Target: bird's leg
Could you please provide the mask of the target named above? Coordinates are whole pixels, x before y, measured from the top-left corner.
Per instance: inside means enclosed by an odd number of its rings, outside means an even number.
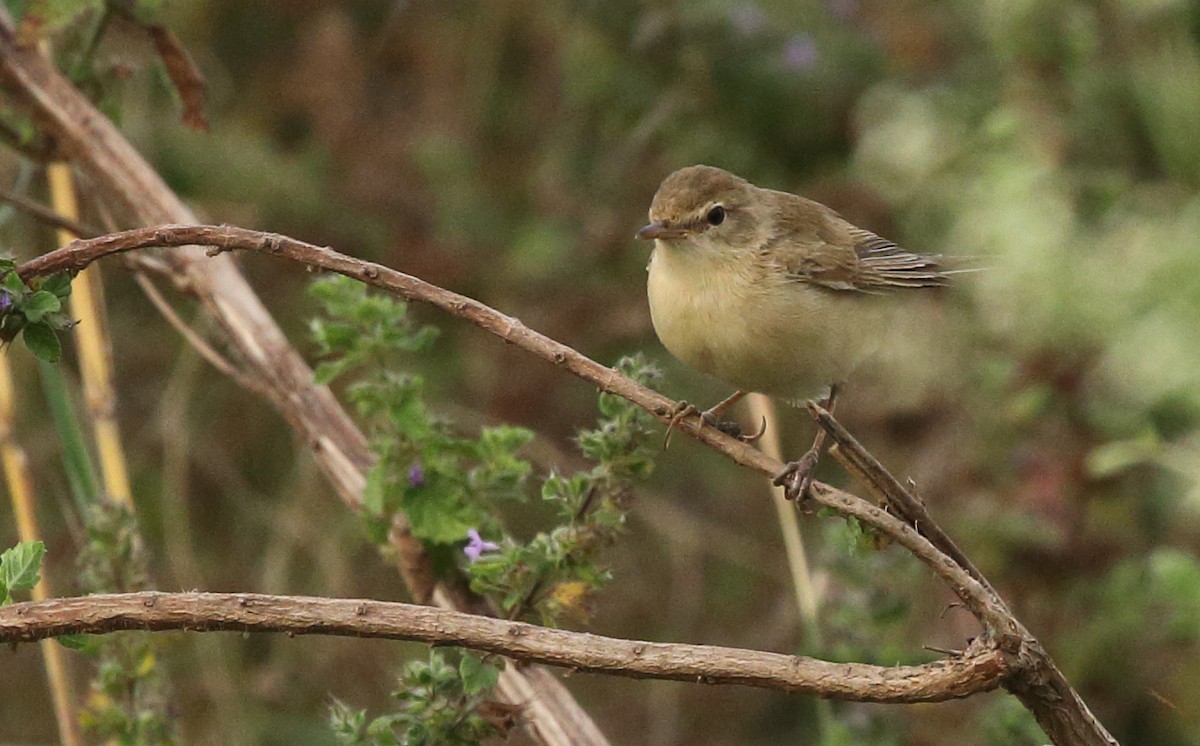
[[[702,427],[705,423],[744,442],[752,442],[760,437],[765,430],[765,425],[758,433],[751,436],[740,435],[740,427],[733,432],[725,428],[726,424],[719,419],[722,413],[745,397],[749,392],[739,390],[703,412],[699,411],[694,405],[684,401],[678,403],[669,422],[663,443],[664,451],[669,444],[672,431],[680,421],[688,416],[699,415]],[[737,423],[729,423],[736,427]]]
[[[812,445],[798,460],[789,462],[785,467],[773,480],[774,486],[785,486],[785,498],[800,505],[806,500],[813,480],[813,475],[824,445],[826,432],[819,426]],[[839,388],[839,384],[831,384],[829,397],[821,403],[823,408],[832,413]]]

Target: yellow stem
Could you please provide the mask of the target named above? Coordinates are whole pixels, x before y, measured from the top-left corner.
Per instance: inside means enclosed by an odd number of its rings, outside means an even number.
[[[116,419],[112,369],[111,350],[103,311],[102,290],[98,266],[94,265],[82,270],[72,284],[71,313],[81,322],[75,330],[86,402],[93,428],[105,490],[109,497],[131,508],[132,498],[124,451]],[[52,204],[57,213],[77,221],[79,213],[70,166],[61,161],[49,165],[47,174]],[[60,244],[65,245],[77,237],[69,231],[59,228],[57,235]]]
[[[15,427],[13,386],[7,357],[0,357],[0,456],[16,522],[19,541],[31,541],[41,539],[34,508],[32,476],[29,472],[26,454],[14,438]],[[78,746],[82,743],[64,648],[53,640],[43,640],[39,644],[50,685],[53,704],[61,742],[67,746]],[[33,600],[43,600],[51,596],[47,574],[43,569],[40,580],[31,593]]]
[[[771,486],[771,492],[783,538],[788,565],[791,575],[798,608],[808,634],[812,637],[810,644],[819,645],[818,616],[820,601],[807,560],[803,537],[801,533],[795,505],[784,497],[784,488]],[[753,423],[759,423],[765,419],[767,426],[760,443],[763,452],[778,460],[783,461],[774,403],[769,397],[755,392],[747,398]]]

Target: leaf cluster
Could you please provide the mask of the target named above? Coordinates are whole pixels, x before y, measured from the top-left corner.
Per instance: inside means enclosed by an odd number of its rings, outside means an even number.
[[[650,475],[653,464],[647,444],[652,420],[647,412],[612,394],[602,393],[598,399],[601,417],[596,427],[579,433],[577,443],[584,456],[596,463],[592,468],[567,476],[551,473],[542,481],[541,498],[555,510],[556,525],[523,544],[509,542],[496,554],[486,556],[468,567],[473,590],[495,597],[510,618],[534,610],[543,624],[554,624],[562,615],[586,613],[586,597],[611,579],[610,572],[599,563],[599,551],[613,543],[624,526],[631,484]],[[624,374],[645,384],[658,375],[655,369],[639,356],[622,359],[616,367]]]
[[[88,697],[81,714],[82,725],[99,737],[141,744],[170,744],[176,742],[175,725],[167,706],[170,688],[157,658],[161,640],[147,634],[95,636],[77,635],[59,639],[61,643],[97,659],[97,671],[91,682]],[[133,512],[126,506],[110,500],[100,500],[84,507],[83,519],[87,540],[77,560],[79,580],[84,590],[93,593],[139,591],[149,587],[149,573],[145,551]]]
[[[60,360],[62,349],[57,332],[71,328],[74,324],[64,309],[64,304],[71,292],[71,276],[67,273],[60,273],[35,282],[32,287],[27,286],[15,271],[16,263],[12,258],[0,257],[0,345],[7,345],[20,335],[27,348],[39,358],[52,363]]]
[[[435,416],[425,404],[423,378],[400,370],[404,354],[426,350],[437,335],[436,328],[416,326],[408,316],[406,304],[386,295],[370,293],[360,284],[345,278],[324,278],[312,284],[311,293],[322,305],[323,317],[312,320],[310,329],[322,355],[327,358],[316,367],[317,380],[326,383],[355,374],[345,391],[366,423],[370,444],[378,460],[369,473],[364,494],[364,509],[372,539],[383,542],[395,511],[402,510],[409,518],[413,535],[432,546],[462,543],[470,529],[496,526],[485,508],[500,500],[524,500],[531,466],[516,454],[533,436],[528,430],[509,426],[486,427],[474,438],[456,433],[448,422]]]
[[[353,710],[336,699],[331,706],[329,721],[338,743],[350,745],[393,746],[468,746],[478,743],[487,736],[504,734],[505,727],[488,714],[486,695],[498,681],[500,669],[469,653],[460,653],[457,665],[451,665],[445,653],[434,650],[427,660],[412,661],[406,665],[393,697],[401,703],[399,711],[368,720],[366,710]]]
[[[397,509],[407,514],[414,535],[435,549],[460,545],[471,531],[486,535],[499,534],[502,523],[496,509],[503,501],[525,501],[533,468],[518,452],[534,436],[526,429],[505,425],[483,428],[476,438],[459,434],[425,406],[423,379],[401,370],[403,354],[427,350],[437,331],[413,323],[403,302],[371,292],[352,280],[336,277],[317,280],[310,291],[322,306],[322,316],[311,322],[311,332],[324,359],[317,368],[317,379],[328,382],[355,374],[345,391],[367,423],[372,448],[378,459],[367,480],[363,504],[372,536],[382,543]],[[522,543],[510,538],[466,567],[474,590],[494,598],[504,612],[514,617],[536,610],[543,623],[551,623],[564,613],[583,611],[585,597],[609,579],[609,572],[597,563],[598,550],[610,545],[624,524],[630,484],[649,475],[653,464],[645,443],[652,423],[649,414],[613,394],[600,394],[598,425],[577,435],[578,448],[595,466],[570,476],[549,473],[540,487],[541,500],[554,510],[554,525]],[[640,357],[619,362],[620,372],[646,383],[658,373]]]

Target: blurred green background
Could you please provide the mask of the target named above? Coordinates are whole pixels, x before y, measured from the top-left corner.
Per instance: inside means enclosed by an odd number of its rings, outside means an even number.
[[[967,255],[986,268],[919,310],[839,403],[842,420],[900,476],[912,476],[933,512],[993,581],[1122,744],[1200,743],[1200,118],[1200,3],[1177,0],[890,0],[642,2],[175,0],[161,12],[209,80],[211,133],[188,131],[147,43],[116,29],[98,56],[122,81],[109,106],[136,145],[206,220],[280,232],[376,260],[479,299],[607,364],[638,349],[661,361],[668,395],[709,403],[728,392],[673,362],[652,335],[645,298],[646,249],[632,240],[660,179],[692,162],[722,166],[764,186],[802,193],[915,251]],[[198,361],[120,270],[106,268],[123,425],[158,588],[405,598],[402,590],[276,413]],[[962,647],[977,627],[935,580],[900,549],[851,554],[838,520],[802,520],[822,596],[823,649],[805,642],[764,480],[679,437],[634,506],[630,531],[609,558],[617,580],[595,601],[590,631],[635,638],[741,646],[887,664],[929,659],[925,646]],[[188,743],[331,744],[323,723],[330,696],[379,709],[408,646],[350,640],[175,634],[162,653]],[[416,308],[444,331],[432,354],[411,362],[426,377],[438,408],[466,428],[503,420],[536,429],[549,462],[570,463],[570,435],[594,419],[594,390],[462,323]],[[754,690],[577,675],[567,683],[615,744],[808,744],[817,710],[807,698]],[[919,706],[835,705],[832,744],[1043,744],[1016,703],[997,693],[957,703]],[[34,461],[52,576],[66,589],[74,543],[71,523],[58,515],[67,489],[27,352],[13,348],[25,424],[18,435]],[[49,703],[35,646],[23,646],[1,664],[0,742],[49,743],[56,737]],[[245,271],[302,350],[312,307],[303,270],[246,257]],[[806,416],[783,409],[785,450],[798,454],[812,433]],[[827,459],[820,476],[845,485],[836,463]],[[29,232],[8,214],[5,242]],[[23,169],[10,154],[4,172],[15,179]]]

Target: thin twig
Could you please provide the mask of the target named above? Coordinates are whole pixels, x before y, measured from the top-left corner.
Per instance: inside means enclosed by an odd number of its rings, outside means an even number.
[[[134,278],[150,301],[168,322],[203,358],[219,372],[245,388],[266,397],[268,392],[255,380],[245,374],[219,353],[196,331],[189,326],[177,313],[145,272],[135,272]]]
[[[873,492],[884,496],[894,512],[969,573],[998,598],[999,597],[983,575],[932,518],[923,503],[917,499],[825,409],[815,402],[809,400],[807,407],[821,428],[831,436],[839,448],[839,460],[864,482],[873,487]]]
[[[66,230],[80,237],[90,237],[99,235],[104,232],[95,227],[65,215],[59,213],[54,210],[11,190],[0,188],[0,201],[7,202],[39,221],[56,228]]]

